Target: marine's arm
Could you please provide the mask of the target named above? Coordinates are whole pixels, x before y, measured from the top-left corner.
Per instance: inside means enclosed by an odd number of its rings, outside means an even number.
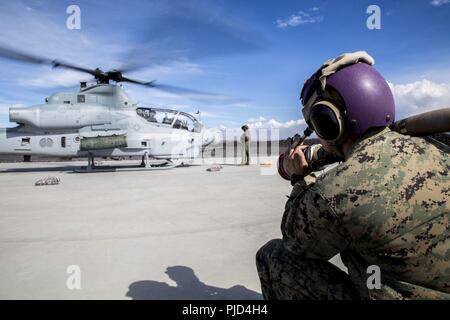
[[[324,260],[328,260],[338,253],[344,250],[348,245],[349,241],[341,224],[340,219],[335,212],[319,189],[314,184],[308,185],[302,180],[295,185],[290,198],[287,203],[283,217],[281,227],[285,248],[297,255],[302,255],[309,258]]]

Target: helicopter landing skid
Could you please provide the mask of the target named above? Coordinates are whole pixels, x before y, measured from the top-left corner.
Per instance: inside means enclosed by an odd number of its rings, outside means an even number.
[[[148,160],[138,165],[118,165],[114,166],[104,165],[94,165],[94,160],[89,160],[88,165],[80,168],[75,169],[74,172],[79,173],[85,173],[108,172],[131,171],[143,171],[164,170],[171,169],[176,167],[180,164],[175,163],[169,159],[163,160]]]

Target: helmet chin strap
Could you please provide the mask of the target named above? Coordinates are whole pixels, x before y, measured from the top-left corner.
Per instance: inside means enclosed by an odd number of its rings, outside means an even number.
[[[327,148],[329,152],[336,156],[341,160],[339,161],[344,161],[345,159],[345,154],[343,149],[343,145],[344,141],[348,138],[348,133],[344,132],[340,138],[338,139],[340,140],[332,141],[327,141]]]
[[[345,156],[343,151],[342,149],[342,145],[335,144],[337,143],[335,142],[331,143],[328,143],[327,146],[327,151],[338,157],[341,161],[343,161],[345,160]]]

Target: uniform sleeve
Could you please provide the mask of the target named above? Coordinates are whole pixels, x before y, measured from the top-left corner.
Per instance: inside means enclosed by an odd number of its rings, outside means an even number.
[[[302,255],[308,258],[324,260],[328,260],[338,253],[342,251],[347,247],[349,242],[341,225],[340,219],[317,187],[313,184],[309,186],[303,181],[296,184],[288,201],[285,210],[282,221],[281,228],[284,244],[286,249],[297,255]]]

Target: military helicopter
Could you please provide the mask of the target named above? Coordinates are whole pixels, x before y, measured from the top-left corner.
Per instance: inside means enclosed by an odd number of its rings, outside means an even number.
[[[94,157],[119,157],[138,156],[142,158],[141,166],[146,168],[161,167],[171,168],[195,158],[207,146],[221,139],[220,130],[208,129],[194,115],[181,111],[139,105],[133,102],[120,83],[126,82],[167,91],[188,91],[200,93],[197,91],[159,84],[154,81],[149,82],[131,79],[123,75],[124,70],[103,71],[99,68],[89,69],[60,61],[43,58],[4,47],[0,47],[0,56],[11,60],[48,65],[54,68],[65,68],[89,74],[94,77],[95,83],[90,85],[86,82],[81,82],[79,92],[67,93],[56,93],[45,99],[45,103],[24,108],[9,108],[9,122],[17,122],[17,126],[13,128],[0,128],[0,154],[23,155],[26,162],[33,155],[41,155],[74,158],[81,157],[88,157],[88,170],[94,169]]]

